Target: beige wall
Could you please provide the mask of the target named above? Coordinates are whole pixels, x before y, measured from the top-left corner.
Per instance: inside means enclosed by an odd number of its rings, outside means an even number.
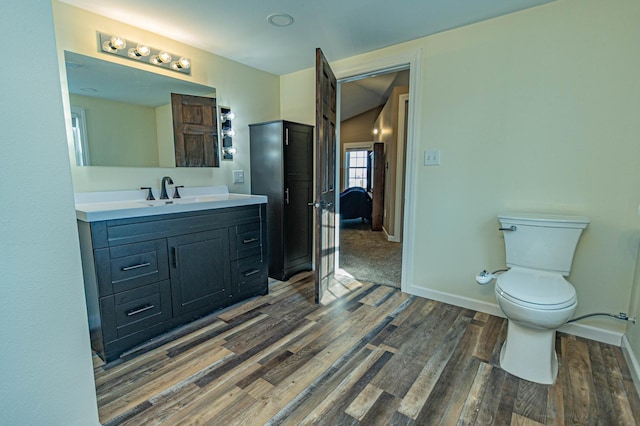
[[[280,96],[279,77],[203,51],[161,36],[69,6],[54,0],[53,4],[58,55],[62,77],[62,87],[66,88],[63,53],[67,50],[104,60],[109,60],[148,71],[152,71],[216,88],[218,103],[231,107],[236,115],[234,143],[238,150],[233,162],[223,161],[220,168],[159,168],[71,167],[75,192],[122,189],[135,189],[141,186],[159,186],[162,176],[169,174],[176,184],[190,186],[215,185],[224,184],[233,192],[250,193],[250,178],[249,139],[248,124],[278,119],[280,114]],[[166,70],[157,70],[147,65],[101,53],[97,51],[96,34],[98,30],[102,32],[118,34],[132,40],[143,40],[155,47],[160,47],[192,58],[193,68],[191,77]],[[245,184],[232,184],[232,170],[245,170]],[[63,100],[68,107],[68,97],[64,94]],[[166,152],[161,152],[161,157],[166,157]]]
[[[409,285],[430,292],[438,292],[495,307],[493,286],[477,286],[473,278],[480,270],[504,267],[504,246],[495,215],[506,209],[541,211],[587,215],[592,219],[578,246],[570,280],[576,288],[579,304],[576,315],[598,311],[611,312],[627,311],[637,259],[639,226],[637,215],[640,147],[640,99],[638,42],[640,1],[622,0],[613,5],[596,0],[565,0],[336,62],[332,66],[343,69],[416,50],[422,50],[416,105],[417,131],[416,150],[408,155],[415,170],[413,196],[416,210],[406,213],[415,217],[414,244],[406,249],[415,259],[409,267],[412,281]],[[313,115],[314,97],[303,95],[313,83],[313,69],[281,77],[281,110],[284,117]],[[582,323],[617,333],[624,331],[624,323],[597,317]],[[422,161],[424,150],[441,150],[441,167],[425,167]]]
[[[381,105],[351,118],[340,123],[340,143],[342,144],[347,143],[372,141],[374,137],[373,130],[375,122],[383,107],[383,105]]]
[[[0,24],[5,34],[4,54],[20,66],[5,66],[0,69],[3,101],[0,107],[1,113],[3,149],[0,170],[0,180],[6,190],[0,218],[0,268],[2,272],[0,306],[0,378],[0,422],[4,425],[47,425],[90,426],[99,424],[94,384],[72,188],[52,17],[51,3],[46,1],[26,1],[8,0],[1,3]]]
[[[70,95],[71,106],[85,108],[87,135],[90,158],[90,164],[97,166],[112,165],[126,166],[137,165],[153,166],[158,167],[158,143],[156,131],[156,108],[91,97],[75,95]]]

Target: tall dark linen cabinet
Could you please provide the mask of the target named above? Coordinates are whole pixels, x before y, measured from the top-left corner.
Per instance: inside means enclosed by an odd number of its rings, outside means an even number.
[[[297,272],[312,270],[313,208],[308,204],[313,202],[313,126],[287,121],[274,121],[249,125],[250,131],[251,193],[268,196],[267,217],[269,264],[269,277],[285,281]]]

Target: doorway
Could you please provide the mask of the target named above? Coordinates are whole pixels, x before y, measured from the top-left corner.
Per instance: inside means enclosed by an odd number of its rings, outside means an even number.
[[[340,188],[338,230],[338,272],[358,280],[401,288],[402,279],[403,229],[405,178],[407,143],[410,66],[370,72],[339,81],[340,133],[338,164]],[[379,169],[379,179],[373,169]]]

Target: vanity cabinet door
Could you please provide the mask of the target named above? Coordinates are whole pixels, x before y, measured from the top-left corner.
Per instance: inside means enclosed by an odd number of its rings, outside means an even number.
[[[224,305],[227,299],[229,276],[228,237],[225,229],[215,230],[179,236],[168,239],[170,266],[172,304],[174,317],[195,317],[209,312],[214,308]]]

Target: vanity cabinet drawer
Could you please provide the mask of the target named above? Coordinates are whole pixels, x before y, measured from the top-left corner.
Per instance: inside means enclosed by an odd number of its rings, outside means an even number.
[[[168,279],[169,275],[166,240],[163,239],[112,247],[108,249],[95,250],[98,263],[98,268],[102,269],[101,280],[101,296],[118,293],[156,282]]]
[[[231,262],[232,276],[232,281],[234,296],[238,294],[243,294],[254,291],[257,289],[264,289],[266,293],[268,278],[268,266],[260,254],[258,255],[237,260]]]
[[[256,222],[252,223],[230,227],[231,256],[234,260],[262,253],[261,252],[263,242],[262,237],[262,229],[261,222]]]
[[[102,298],[100,301],[102,312],[106,314],[103,318],[103,334],[106,342],[118,340],[157,326],[161,323],[170,319],[172,315],[170,299],[170,281],[163,281]],[[141,334],[141,341],[147,340],[148,336]]]

